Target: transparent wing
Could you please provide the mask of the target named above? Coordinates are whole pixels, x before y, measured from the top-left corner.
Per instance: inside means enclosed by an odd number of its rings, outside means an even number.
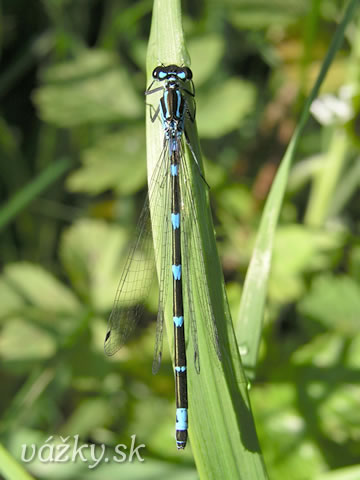
[[[168,170],[165,179],[165,184],[160,187],[163,191],[162,200],[163,204],[161,208],[157,202],[155,210],[163,212],[161,224],[156,237],[155,245],[161,245],[161,260],[159,268],[159,299],[156,336],[152,369],[153,374],[156,374],[160,367],[162,354],[163,336],[165,309],[166,300],[172,295],[171,258],[172,241],[171,238],[171,206],[170,183],[170,174]],[[164,161],[169,165],[167,145],[164,149]]]
[[[190,268],[190,256],[188,252],[190,252],[190,244],[189,239],[187,234],[183,234],[186,230],[186,226],[182,231],[182,244],[185,248],[181,250],[183,250],[182,259],[184,275],[186,285],[184,298],[188,301],[184,303],[188,305],[188,314],[190,329],[194,352],[194,364],[196,372],[200,374],[200,362],[198,346],[197,328],[196,324],[194,303],[193,294],[194,289],[192,279]],[[184,226],[187,222],[184,216]]]
[[[164,283],[165,269],[164,265],[167,259],[171,245],[167,238],[167,232],[169,228],[164,209],[168,208],[169,198],[169,178],[167,156],[167,146],[164,142],[164,148],[152,176],[148,194],[137,225],[134,241],[129,251],[121,277],[108,323],[108,329],[105,339],[104,350],[107,355],[113,355],[124,345],[135,329],[144,311],[144,303],[147,297],[152,283],[156,277],[154,254],[154,242],[157,246],[158,236],[162,239],[162,256],[159,273],[160,287],[155,349],[155,355],[159,366],[161,358],[163,330],[165,290]]]
[[[195,195],[189,173],[189,166],[184,159],[182,163],[183,174],[181,177],[181,190],[185,213],[183,216],[184,232],[185,255],[182,260],[186,265],[189,273],[187,277],[191,283],[188,289],[189,308],[191,332],[193,339],[196,371],[200,371],[200,365],[197,341],[197,333],[194,302],[195,292],[200,304],[199,306],[202,313],[202,318],[205,323],[206,327],[219,359],[221,362],[221,354],[219,346],[217,328],[208,286],[204,255],[198,222],[197,221],[197,210],[194,201]],[[204,188],[207,188],[205,182],[201,177],[199,171],[199,180],[204,183]]]

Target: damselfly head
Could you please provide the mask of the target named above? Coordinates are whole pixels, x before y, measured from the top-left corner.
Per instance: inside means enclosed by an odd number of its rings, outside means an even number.
[[[158,66],[153,70],[152,77],[156,80],[162,81],[172,79],[180,80],[184,82],[192,79],[192,72],[190,68],[186,67],[181,67],[174,65],[170,65],[168,66]]]

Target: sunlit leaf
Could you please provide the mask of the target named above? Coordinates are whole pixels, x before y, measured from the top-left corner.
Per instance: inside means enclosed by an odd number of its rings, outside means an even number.
[[[358,442],[360,438],[360,413],[358,400],[360,393],[360,386],[356,384],[354,379],[354,384],[342,384],[334,385],[330,393],[326,396],[319,409],[320,425],[326,436],[326,437],[339,444],[345,444],[352,441]]]
[[[319,322],[328,328],[333,329],[347,336],[352,336],[359,331],[360,307],[360,285],[350,277],[342,275],[337,276],[328,274],[324,274],[315,278],[309,293],[299,304],[299,309],[301,313]]]
[[[236,78],[232,78],[223,82],[222,84],[213,86],[211,91],[207,92],[206,97],[199,95],[197,97],[197,121],[199,128],[199,134],[203,137],[217,137],[226,134],[233,130],[239,129],[244,118],[254,107],[256,92],[254,86],[249,82],[241,80]]]
[[[321,473],[320,475],[316,476],[315,480],[357,480],[360,476],[360,466],[359,464],[353,465],[349,467],[340,468],[325,472]]]
[[[189,44],[189,51],[191,56],[192,62],[191,66],[193,73],[196,86],[200,85],[210,78],[211,74],[219,67],[221,58],[223,54],[225,46],[223,37],[216,34],[209,34],[207,35],[203,35],[192,40]],[[203,55],[205,50],[208,55]]]
[[[8,314],[19,308],[23,305],[25,301],[19,292],[16,291],[16,289],[12,288],[6,280],[5,275],[0,278],[0,297],[2,300],[0,303],[0,318],[4,317]]]
[[[99,50],[90,50],[82,53],[73,60],[51,67],[43,74],[44,81],[43,86],[36,90],[33,96],[41,117],[46,121],[62,127],[71,127],[87,123],[112,122],[125,118],[138,118],[143,113],[143,104],[134,90],[134,85],[127,73],[120,65],[116,56],[108,52]]]
[[[95,194],[99,193],[110,188],[121,194],[131,194],[138,190],[146,181],[145,137],[143,129],[127,129],[120,132],[109,134],[101,139],[93,146],[85,151],[83,155],[83,166],[71,174],[67,183],[70,190]]]
[[[26,361],[36,361],[51,357],[56,352],[56,344],[52,336],[43,330],[33,325],[26,321],[17,318],[13,318],[3,327],[0,339],[0,355],[4,361],[15,361],[19,362]]]
[[[342,233],[337,231],[331,232],[316,231],[299,225],[286,225],[278,228],[275,239],[273,263],[269,281],[269,295],[274,299],[284,302],[290,301],[299,298],[300,294],[304,291],[305,286],[303,274],[306,272],[321,270],[331,267],[341,252],[340,250],[343,244],[344,239]]]
[[[297,349],[292,356],[292,361],[297,365],[313,365],[317,367],[328,367],[337,362],[344,346],[344,341],[341,336],[326,332],[328,333],[317,335],[307,343]]]
[[[121,267],[127,254],[127,243],[128,239],[121,227],[111,226],[102,221],[88,220],[84,219],[75,224],[65,232],[62,238],[60,249],[61,259],[74,287],[85,300],[95,307],[101,310],[109,310],[112,304],[121,272]]]
[[[78,301],[72,292],[68,288],[39,265],[22,262],[8,265],[5,270],[4,274],[9,285],[12,285],[16,292],[20,293],[23,298],[32,305],[48,311],[57,312],[76,312],[79,307]]]
[[[270,3],[265,0],[226,0],[225,3],[230,9],[230,13],[229,18],[236,27],[248,29],[258,29],[273,26],[284,26],[300,18],[305,16],[310,6],[308,1],[298,2],[295,0],[275,0]]]

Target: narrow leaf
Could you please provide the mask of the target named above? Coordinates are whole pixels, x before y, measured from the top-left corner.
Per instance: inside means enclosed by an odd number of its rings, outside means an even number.
[[[216,318],[222,362],[220,362],[205,327],[202,323],[202,313],[199,309],[200,299],[194,296],[201,369],[200,374],[195,373],[191,351],[192,341],[188,342],[189,428],[190,442],[200,477],[204,479],[233,478],[250,480],[267,478],[257,438],[247,391],[247,383],[244,378],[225,293],[224,282],[216,246],[207,190],[190,153],[186,150],[185,161],[194,193],[195,219],[199,227],[200,240],[204,256],[206,276],[202,281],[208,282],[212,308]],[[148,84],[153,68],[161,64],[189,65],[189,60],[185,50],[181,20],[180,1],[155,0],[147,58]],[[147,153],[149,178],[160,157],[163,146],[163,133],[160,121],[152,123],[147,113]],[[186,130],[198,159],[200,159],[200,149],[195,125],[186,125]],[[170,300],[166,306],[166,320],[170,349],[172,350],[173,325]],[[195,266],[200,252],[190,250],[190,264]],[[161,258],[161,245],[155,245],[158,266]],[[151,98],[152,104],[156,107],[156,99]],[[195,278],[190,277],[194,286]]]
[[[274,238],[280,211],[282,204],[288,180],[289,172],[299,140],[309,116],[311,104],[318,94],[321,85],[337,52],[340,47],[344,37],[345,28],[353,17],[355,9],[360,3],[356,0],[351,0],[348,5],[343,18],[334,36],[314,86],[306,102],[296,129],[281,163],[266,203],[255,245],[254,251],[249,265],[240,306],[239,316],[236,325],[236,334],[243,361],[249,372],[253,372],[256,365],[261,337],[265,300],[272,257]]]

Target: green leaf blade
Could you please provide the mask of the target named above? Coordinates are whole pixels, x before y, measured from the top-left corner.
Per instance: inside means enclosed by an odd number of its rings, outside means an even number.
[[[200,309],[201,301],[194,293],[194,306],[197,320],[197,329],[200,358],[200,375],[195,372],[192,355],[192,340],[188,338],[187,354],[188,358],[189,412],[189,427],[190,443],[201,479],[235,478],[247,480],[267,478],[266,472],[257,438],[247,391],[247,383],[242,371],[240,358],[231,322],[220,263],[216,247],[213,224],[210,211],[208,193],[191,156],[186,150],[185,158],[194,196],[195,214],[198,223],[200,240],[204,256],[206,274],[213,311],[216,319],[222,358],[220,363],[205,323],[202,319],[203,313]],[[160,64],[189,65],[182,32],[180,1],[169,2],[162,0],[155,0],[147,61],[148,83],[152,82],[150,75],[154,67]],[[163,133],[160,122],[152,123],[147,114],[147,154],[149,179],[160,156],[163,146]],[[201,165],[201,154],[195,125],[190,124],[185,127],[194,151]],[[171,312],[171,301],[166,304],[166,325],[169,338],[170,351],[173,349],[172,340],[173,323]],[[197,265],[195,257],[200,252],[190,251],[190,265]],[[161,257],[161,245],[155,245],[155,253],[159,264]],[[193,285],[197,280],[199,273],[192,271],[191,276]],[[156,108],[155,98],[148,98],[153,104]],[[155,239],[161,236],[156,232]]]

